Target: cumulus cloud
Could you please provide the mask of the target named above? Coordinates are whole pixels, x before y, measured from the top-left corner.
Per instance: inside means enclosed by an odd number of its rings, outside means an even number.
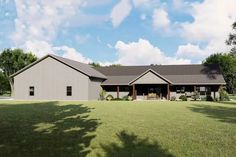
[[[160,9],[155,9],[153,12],[153,24],[154,28],[158,29],[161,28],[167,29],[169,27],[170,23],[170,22],[167,11],[163,8],[158,8]]]
[[[198,58],[198,59],[203,57],[208,56],[206,55],[210,52],[205,52],[207,51],[202,49],[198,46],[200,45],[194,45],[189,43],[185,45],[180,45],[178,48],[177,53],[177,57],[181,57],[193,59],[194,58]]]
[[[85,57],[79,52],[75,49],[67,46],[61,46],[59,47],[54,47],[55,52],[56,51],[59,51],[63,53],[62,57],[63,57],[77,61],[84,63],[90,63],[93,61],[90,59]]]
[[[190,60],[180,58],[178,59],[175,57],[170,57],[165,55],[159,48],[154,46],[147,40],[143,39],[139,39],[137,42],[125,43],[122,41],[118,41],[115,46],[116,51],[117,49],[118,57],[119,58],[116,62],[116,63],[124,65],[133,65],[152,64],[186,64],[190,63]]]
[[[75,49],[71,47],[65,46],[67,45],[60,46],[56,46],[56,47],[52,45],[47,42],[43,41],[38,41],[34,40],[36,41],[26,41],[24,45],[21,46],[25,51],[29,52],[33,52],[38,57],[42,57],[48,54],[62,55],[63,57],[74,60],[84,63],[91,63],[92,61],[92,60],[82,55],[83,54],[79,52]]]
[[[116,4],[112,10],[112,11],[110,15],[111,21],[112,21],[112,25],[115,27],[119,26],[123,21],[130,13],[132,9],[132,6],[129,0],[120,0],[120,1],[117,5]]]
[[[201,3],[191,3],[191,16],[193,17],[193,21],[184,23],[182,25],[181,35],[189,42],[193,44],[180,45],[177,52],[177,55],[186,58],[200,58],[202,59],[207,56],[213,53],[220,52],[227,52],[230,48],[226,46],[225,41],[228,35],[232,28],[231,27],[232,23],[236,20],[236,1],[234,0],[220,1],[222,0],[206,0]],[[202,44],[207,45],[201,48],[198,46]]]
[[[61,1],[35,0],[18,0],[14,2],[16,3],[17,18],[15,20],[15,26],[16,30],[15,31],[12,35],[11,37],[13,41],[17,44],[21,44],[28,40],[36,40],[34,39],[41,40],[50,41],[56,36],[58,29],[58,27],[64,24],[65,20],[69,18],[70,17],[75,15],[77,10],[82,4],[82,0],[75,1],[73,0]]]

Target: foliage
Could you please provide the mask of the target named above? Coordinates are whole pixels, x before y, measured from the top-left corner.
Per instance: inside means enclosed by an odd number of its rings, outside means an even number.
[[[119,67],[123,65],[120,64],[113,64],[109,65],[109,67]]]
[[[125,99],[119,98],[115,98],[110,101],[125,101]]]
[[[99,94],[100,101],[101,100],[105,100],[105,97],[107,92],[105,90],[101,90]]]
[[[236,91],[236,57],[233,56],[228,54],[219,53],[217,54],[213,54],[207,58],[206,59],[204,62],[204,64],[218,64],[220,67],[225,80],[227,84],[226,87],[227,87],[227,91],[231,93],[235,93]]]
[[[226,90],[225,91],[225,87],[221,86],[219,89],[220,101],[229,101],[230,99],[228,94]]]
[[[110,94],[106,96],[106,100],[110,101],[115,98]]]
[[[171,96],[170,101],[176,101],[176,97],[175,96]]]
[[[228,39],[226,40],[226,44],[234,47],[231,49],[231,52],[235,52],[236,44],[236,20],[232,25],[233,33],[230,33]]]
[[[182,95],[178,98],[181,99],[183,101],[187,101],[187,96],[186,95]]]
[[[128,96],[128,101],[132,101],[134,99],[130,96]]]
[[[13,92],[13,81],[11,77],[10,79],[10,76],[26,66],[33,62],[37,60],[37,57],[30,52],[31,53],[26,53],[21,49],[5,49],[0,55],[0,69],[2,69],[4,74],[7,78],[11,87],[11,91]]]
[[[207,95],[206,97],[206,101],[214,101],[214,100],[211,95]]]
[[[92,62],[93,63],[88,63],[93,67],[100,67],[102,66],[98,63]]]
[[[2,73],[4,72],[0,71],[0,95],[1,95],[9,91],[10,91],[10,87],[7,77]]]
[[[191,98],[195,101],[198,99],[200,99],[200,93],[198,91],[194,91],[192,94]]]

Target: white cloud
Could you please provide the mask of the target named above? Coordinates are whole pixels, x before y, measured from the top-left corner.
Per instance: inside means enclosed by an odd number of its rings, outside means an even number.
[[[236,20],[236,1],[234,0],[220,1],[222,0],[206,0],[201,3],[191,3],[191,14],[193,18],[193,22],[187,22],[182,24],[181,34],[187,41],[193,44],[180,45],[177,52],[177,55],[186,58],[197,59],[195,58],[202,59],[211,54],[219,52],[227,52],[230,48],[226,46],[225,41],[228,35],[232,28],[231,27],[232,23]],[[199,45],[205,45],[200,48]]]
[[[115,46],[116,49],[118,54],[118,58],[119,58],[115,63],[121,64],[124,65],[133,65],[152,64],[186,64],[190,63],[190,60],[184,59],[180,59],[182,58],[177,59],[176,57],[169,57],[164,54],[158,47],[154,47],[148,40],[143,39],[139,39],[138,42],[134,42],[128,43],[127,44],[122,41],[118,41]]]
[[[52,53],[50,54],[54,53],[54,51],[52,45],[51,45],[48,43],[44,41],[38,41],[34,40],[36,41],[27,41],[20,47],[22,48],[26,51],[29,52],[33,52],[36,56],[41,57],[47,54]]]
[[[155,9],[153,12],[153,24],[154,28],[158,29],[161,28],[166,29],[168,28],[170,24],[170,20],[169,19],[168,14],[164,8],[159,8],[161,9]]]
[[[22,44],[25,42],[23,41],[40,40],[51,41],[56,36],[58,27],[64,24],[65,21],[70,17],[75,15],[77,10],[81,5],[82,4],[82,0],[75,1],[73,0],[61,1],[35,0],[18,0],[14,2],[16,3],[17,18],[15,20],[15,27],[16,29],[14,33],[13,33],[11,37],[13,41],[17,44]]]
[[[85,57],[75,49],[67,46],[61,46],[59,47],[54,47],[55,52],[56,51],[59,51],[63,53],[62,57],[63,57],[74,60],[79,62],[86,63],[90,63],[93,61],[90,59]]]
[[[193,59],[194,58],[198,58],[198,59],[206,56],[208,53],[204,50],[199,47],[199,45],[194,45],[189,43],[185,45],[181,45],[178,47],[177,54],[176,53],[177,57],[181,57]]]
[[[225,1],[219,0],[205,0],[204,2],[200,3],[196,3],[192,4],[192,17],[194,18],[193,22],[188,22],[183,24],[183,36],[189,40],[198,41],[209,41],[213,39],[223,39],[225,40],[228,34],[231,30],[231,26],[234,21],[235,21],[236,17],[236,1],[234,0],[229,0]]]
[[[64,45],[62,46],[56,46],[58,47],[53,46],[50,44],[44,41],[26,41],[24,45],[21,46],[24,50],[28,52],[32,52],[38,57],[42,57],[48,54],[62,55],[63,57],[67,58],[81,62],[85,63],[89,63],[93,61],[92,60],[83,56],[82,53],[79,52],[75,49]]]
[[[224,43],[219,40],[213,40],[208,43],[207,46],[206,46],[202,48],[197,44],[191,44],[189,43],[185,45],[179,45],[178,47],[177,54],[176,52],[177,57],[178,57],[195,60],[202,60],[208,56],[214,53],[227,52],[229,51],[230,47],[227,47]]]
[[[112,10],[111,14],[110,15],[111,20],[113,25],[113,27],[118,27],[123,21],[130,13],[132,9],[132,6],[129,0],[120,0],[120,1],[117,5],[116,4]]]

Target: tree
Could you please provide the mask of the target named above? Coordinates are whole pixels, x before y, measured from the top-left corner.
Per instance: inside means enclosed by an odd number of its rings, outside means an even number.
[[[236,91],[236,57],[233,56],[229,54],[223,53],[219,53],[217,54],[213,54],[208,57],[203,63],[206,64],[218,64],[220,67],[223,75],[226,82],[227,91],[230,93],[235,93]]]
[[[0,95],[4,94],[5,92],[10,91],[10,86],[7,78],[0,69]]]
[[[37,60],[37,57],[30,52],[31,53],[26,53],[21,49],[5,49],[0,55],[0,69],[2,69],[3,73],[6,77],[9,82],[11,89],[11,94],[14,90],[13,84],[13,80],[10,76],[21,69],[33,62]]]
[[[93,67],[100,67],[102,66],[98,63],[92,62],[93,63],[88,63]]]
[[[234,55],[236,58],[236,23],[235,21],[232,25],[233,33],[230,33],[228,39],[226,40],[226,44],[230,46],[234,46],[233,47],[230,52],[230,54]]]

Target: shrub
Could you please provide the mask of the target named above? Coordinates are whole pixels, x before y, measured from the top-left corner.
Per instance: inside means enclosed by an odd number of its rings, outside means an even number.
[[[121,98],[113,98],[115,99],[111,99],[111,101],[123,101],[123,99]]]
[[[175,101],[176,99],[175,95],[174,97],[173,95],[170,100],[171,101]]]
[[[105,90],[101,90],[99,94],[100,100],[105,100],[106,91]]]
[[[132,101],[134,99],[130,96],[128,96],[128,101]]]
[[[219,89],[220,101],[229,101],[230,99],[228,94],[226,90],[225,91],[225,87],[221,86]]]
[[[106,100],[110,101],[115,98],[110,94],[108,96],[107,94]]]
[[[214,101],[214,100],[211,95],[207,95],[206,97],[206,101]]]
[[[178,98],[181,99],[183,101],[187,101],[187,96],[183,95],[182,95]]]
[[[194,101],[197,101],[195,100],[200,99],[200,93],[197,91],[193,92],[193,93],[191,97]]]
[[[121,98],[126,101],[128,100],[128,95],[124,96]]]

